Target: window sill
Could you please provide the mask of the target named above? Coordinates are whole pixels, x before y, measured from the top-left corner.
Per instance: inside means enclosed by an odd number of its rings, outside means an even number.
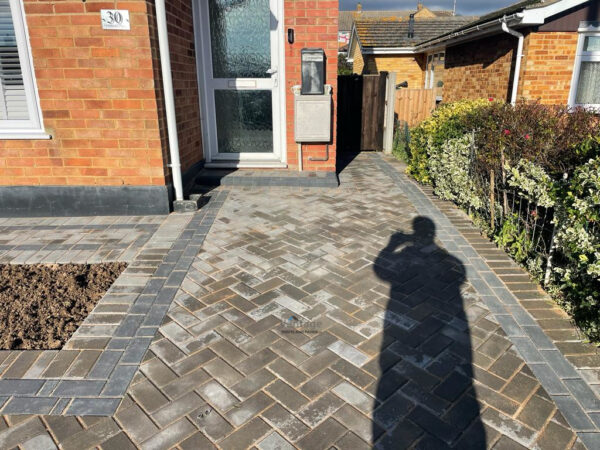
[[[52,135],[49,134],[44,131],[34,131],[12,132],[5,132],[0,130],[0,140],[47,140],[52,139]]]
[[[569,104],[570,109],[571,108],[581,108],[588,111],[598,113],[600,112],[600,104]]]

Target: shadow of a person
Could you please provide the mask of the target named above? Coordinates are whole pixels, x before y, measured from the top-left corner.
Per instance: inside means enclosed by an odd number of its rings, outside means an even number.
[[[481,422],[479,407],[472,388],[471,347],[469,329],[464,310],[461,288],[466,279],[465,268],[461,262],[435,243],[435,224],[427,217],[416,217],[413,221],[413,234],[396,232],[374,262],[374,270],[378,278],[390,284],[390,294],[385,313],[383,337],[379,362],[380,369],[372,422],[372,442],[378,448],[391,449],[414,448],[486,448],[485,431]]]

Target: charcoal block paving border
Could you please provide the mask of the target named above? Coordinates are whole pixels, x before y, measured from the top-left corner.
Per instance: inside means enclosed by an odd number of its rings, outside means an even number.
[[[336,172],[313,172],[309,171],[297,172],[257,171],[246,170],[242,172],[223,171],[212,169],[200,172],[195,182],[203,186],[232,186],[255,187],[292,187],[315,188],[336,188],[340,185]]]
[[[61,351],[52,353],[66,355],[63,359],[67,361],[54,375],[49,366],[44,376],[36,378],[0,378],[0,414],[27,414],[109,416],[115,413],[123,397],[188,271],[227,196],[227,191],[215,191],[202,209],[194,214],[169,216],[157,230],[106,294]],[[64,370],[75,370],[69,358],[70,353],[76,353],[82,360],[93,351],[95,356],[89,370],[77,380]],[[61,361],[58,356],[54,363],[59,366]],[[181,227],[182,220],[188,222]]]
[[[600,411],[600,400],[574,366],[568,361],[525,308],[486,262],[470,244],[444,213],[434,204],[417,184],[395,168],[377,153],[371,156],[381,171],[391,178],[404,194],[415,206],[421,215],[428,217],[435,223],[438,237],[451,255],[459,259],[465,266],[469,281],[482,298],[518,352],[555,403],[569,424],[588,448],[600,448],[600,426],[595,419]]]

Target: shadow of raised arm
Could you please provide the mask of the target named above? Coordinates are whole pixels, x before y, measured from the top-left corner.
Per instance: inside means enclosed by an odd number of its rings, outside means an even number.
[[[411,235],[401,232],[396,232],[391,236],[387,245],[378,255],[374,263],[374,271],[378,277],[388,282],[394,275],[393,267],[396,261],[394,255],[397,249],[405,243],[413,240]]]

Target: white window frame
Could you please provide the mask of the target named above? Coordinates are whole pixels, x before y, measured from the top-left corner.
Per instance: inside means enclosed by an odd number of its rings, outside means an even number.
[[[441,63],[445,62],[445,51],[440,51],[428,54],[426,59],[425,78],[425,89],[434,89],[438,86],[435,86],[436,81],[435,78],[435,65]]]
[[[568,105],[572,107],[583,107],[591,110],[600,111],[600,104],[582,104],[576,102],[580,71],[582,62],[600,62],[600,51],[583,51],[585,40],[586,37],[595,36],[600,38],[600,26],[597,24],[593,24],[584,22],[580,24],[578,41],[577,46],[576,57],[574,65],[570,91]]]
[[[50,137],[45,131],[43,124],[43,119],[40,104],[39,95],[36,82],[28,30],[25,15],[23,0],[9,0],[10,7],[17,44],[18,51],[27,103],[30,116],[29,120],[0,120],[0,139],[49,139]]]
[[[429,53],[426,57],[425,79],[425,83],[424,88],[429,90],[433,75],[434,77],[433,72],[431,69],[433,62],[434,55]]]

